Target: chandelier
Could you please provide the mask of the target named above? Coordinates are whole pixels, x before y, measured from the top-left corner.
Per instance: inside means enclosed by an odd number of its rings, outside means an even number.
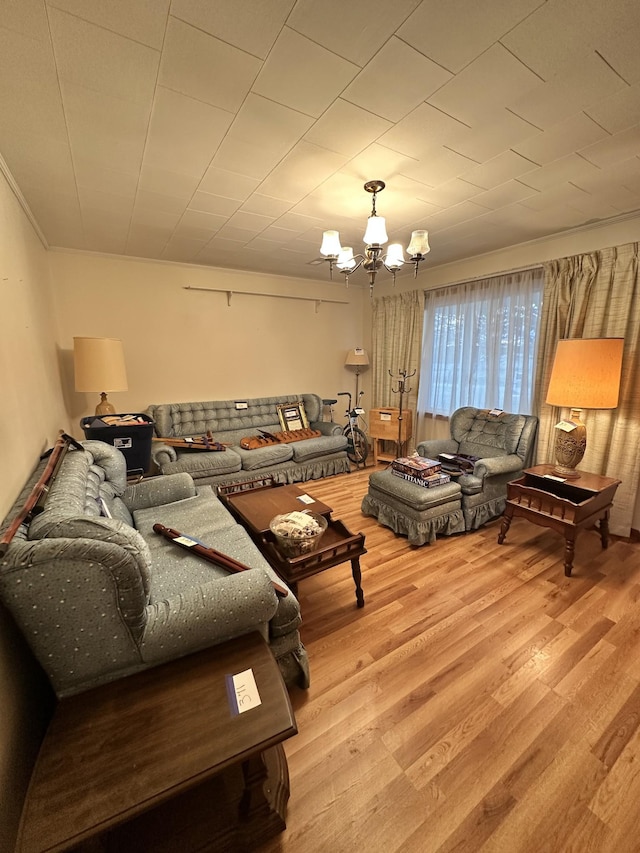
[[[399,243],[390,244],[385,255],[383,246],[388,240],[385,218],[377,215],[376,208],[376,195],[386,187],[382,180],[372,180],[364,183],[364,189],[373,195],[372,211],[368,219],[366,230],[363,239],[365,246],[364,254],[353,254],[353,247],[342,247],[340,243],[339,232],[334,230],[324,232],[320,251],[323,261],[328,261],[330,266],[330,277],[333,278],[334,264],[345,277],[345,282],[348,287],[349,275],[361,267],[369,273],[370,295],[372,295],[376,274],[383,267],[393,275],[393,282],[395,286],[396,274],[406,262],[414,265],[414,277],[416,277],[419,264],[430,250],[427,230],[414,230],[407,251],[410,257],[407,262],[404,257],[403,246]]]

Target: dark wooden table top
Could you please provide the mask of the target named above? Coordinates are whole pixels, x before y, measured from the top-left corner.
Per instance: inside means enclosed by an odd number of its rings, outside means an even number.
[[[17,850],[26,852],[62,849],[120,823],[198,784],[234,764],[283,741],[297,732],[289,697],[275,659],[261,636],[256,632],[59,701],[35,766],[25,805]],[[234,713],[227,691],[227,676],[234,676],[251,668],[262,703],[241,714]]]
[[[269,531],[269,523],[277,515],[294,511],[304,511],[305,509],[320,515],[329,516],[333,509],[320,501],[315,499],[304,490],[295,485],[286,485],[269,488],[263,488],[230,494],[222,498],[251,532],[259,536]]]

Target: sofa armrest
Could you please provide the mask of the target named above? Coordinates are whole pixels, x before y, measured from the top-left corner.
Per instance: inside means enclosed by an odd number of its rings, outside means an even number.
[[[196,488],[192,477],[187,473],[178,473],[144,480],[137,483],[128,485],[123,496],[124,503],[131,512],[152,507],[164,505],[195,496]]]
[[[446,453],[457,454],[459,451],[459,443],[452,439],[434,439],[421,442],[417,445],[417,451],[420,456],[432,459],[438,459],[439,454]]]
[[[310,422],[310,428],[319,431],[325,436],[341,435],[343,431],[343,426],[335,422],[318,421]]]
[[[270,579],[262,569],[255,568],[250,571],[239,573],[187,588],[181,593],[148,605],[146,625],[141,645],[142,658],[145,662],[156,663],[183,655],[258,629],[264,636],[266,627],[278,609],[278,601]]]
[[[151,455],[152,461],[161,472],[165,465],[171,462],[175,462],[178,458],[175,449],[171,446],[158,442],[153,442],[152,445]]]

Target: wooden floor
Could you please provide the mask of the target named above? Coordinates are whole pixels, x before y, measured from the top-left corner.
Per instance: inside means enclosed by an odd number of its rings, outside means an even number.
[[[300,734],[285,743],[292,784],[286,832],[261,849],[262,853],[296,853],[481,851],[507,853],[640,852],[640,545],[616,539],[603,551],[596,531],[584,531],[578,536],[573,578],[564,577],[562,537],[516,518],[503,546],[496,544],[499,521],[471,534],[442,538],[418,549],[360,513],[360,505],[371,469],[307,484],[310,493],[328,503],[353,532],[364,532],[368,554],[362,559],[365,608],[357,610],[348,563],[301,582],[299,592],[303,617],[302,635],[311,661],[311,689],[295,690],[292,697]]]

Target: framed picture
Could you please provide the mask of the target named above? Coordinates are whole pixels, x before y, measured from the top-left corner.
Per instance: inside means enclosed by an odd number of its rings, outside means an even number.
[[[277,405],[278,417],[283,431],[291,431],[303,429],[309,426],[303,402],[289,404]]]

